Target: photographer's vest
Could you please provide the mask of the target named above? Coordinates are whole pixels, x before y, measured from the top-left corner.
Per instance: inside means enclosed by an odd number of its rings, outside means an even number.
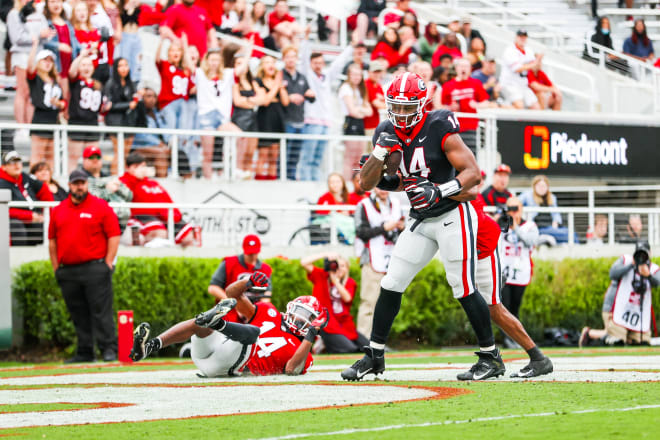
[[[503,237],[502,244],[502,251],[500,257],[503,270],[503,278],[506,284],[522,286],[526,286],[530,283],[532,274],[532,262],[531,255],[533,248],[526,246],[513,230],[509,230]],[[523,231],[525,231],[535,226],[534,222],[525,222],[518,227]]]
[[[376,208],[373,197],[363,199],[358,205],[358,208],[363,205],[369,225],[373,228],[381,226],[386,222],[391,221],[397,221],[402,218],[403,214],[399,201],[396,199],[388,197],[389,206],[382,211]],[[391,255],[394,247],[394,243],[388,240],[381,234],[370,239],[366,244],[368,249],[370,264],[373,270],[380,273],[386,273]],[[365,243],[356,236],[355,243],[355,247],[356,255],[361,256],[365,247]],[[383,203],[378,201],[379,204]]]
[[[641,333],[650,331],[652,298],[651,293],[651,286],[649,281],[645,279],[646,289],[644,293],[640,294],[634,291],[633,282],[635,271],[634,269],[626,272],[619,282],[613,304],[612,311],[614,323],[631,331]],[[632,255],[623,255],[624,264],[630,264],[633,260]],[[651,263],[650,268],[651,275],[660,269],[658,265]]]

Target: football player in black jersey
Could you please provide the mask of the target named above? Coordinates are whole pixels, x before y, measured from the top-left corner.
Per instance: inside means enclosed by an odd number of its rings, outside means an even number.
[[[365,356],[343,372],[342,377],[347,380],[359,380],[367,374],[379,374],[385,370],[384,347],[393,322],[400,308],[403,293],[417,273],[439,252],[445,268],[447,280],[466,313],[479,341],[478,362],[468,371],[457,376],[461,380],[482,380],[504,374],[505,369],[499,351],[494,343],[488,306],[476,289],[475,274],[477,259],[476,243],[477,227],[477,214],[470,203],[455,201],[451,197],[468,191],[480,182],[481,176],[475,157],[459,136],[459,122],[452,112],[445,110],[427,112],[424,108],[427,97],[427,90],[423,80],[415,73],[404,73],[394,79],[387,92],[388,119],[378,126],[373,138],[374,150],[362,169],[360,175],[362,189],[369,190],[376,186],[389,191],[405,190],[411,203],[411,225],[400,235],[393,252],[386,275],[381,282],[381,292],[375,308],[370,345],[364,348]],[[397,171],[390,156],[395,150],[402,158]]]

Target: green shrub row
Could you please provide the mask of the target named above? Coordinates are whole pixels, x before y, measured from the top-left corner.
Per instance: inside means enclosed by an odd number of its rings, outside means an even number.
[[[133,310],[135,322],[149,321],[155,334],[182,320],[188,319],[212,306],[213,302],[207,290],[209,280],[221,260],[196,258],[119,258],[113,280],[115,310]],[[577,330],[583,326],[602,327],[601,310],[603,295],[609,283],[608,270],[614,259],[603,258],[599,259],[566,259],[562,261],[535,261],[533,281],[526,291],[521,310],[522,321],[533,338],[541,340],[544,328],[557,326]],[[405,293],[401,311],[393,325],[392,343],[413,342],[424,345],[474,344],[474,337],[460,304],[454,299],[446,282],[444,270],[440,262],[434,261],[419,273]],[[14,272],[13,283],[14,302],[18,307],[18,315],[22,317],[22,327],[24,344],[50,344],[65,347],[75,342],[74,329],[49,262],[39,261],[22,265]],[[288,301],[298,296],[311,293],[311,284],[298,260],[267,259],[273,269],[273,303],[283,312]],[[356,262],[351,261],[351,276],[360,284],[360,269]],[[656,316],[660,310],[660,292],[656,289],[653,295]],[[359,302],[359,287],[353,307],[355,313]]]

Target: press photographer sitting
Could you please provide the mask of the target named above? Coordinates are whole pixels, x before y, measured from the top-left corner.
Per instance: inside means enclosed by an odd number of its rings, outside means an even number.
[[[301,259],[301,264],[306,271],[308,278],[313,283],[313,290],[312,295],[318,299],[322,306],[330,312],[327,326],[320,333],[327,353],[344,353],[359,352],[361,347],[369,343],[368,339],[357,331],[353,318],[350,312],[356,289],[356,281],[349,277],[349,266],[346,260],[337,255],[329,253],[323,253],[314,255]],[[314,266],[314,262],[323,258],[323,269]]]
[[[535,222],[523,220],[523,205],[517,197],[511,197],[506,202],[505,208],[502,209],[498,218],[498,223],[503,232],[502,239],[502,251],[501,262],[505,284],[501,290],[502,303],[515,317],[519,319],[519,311],[526,286],[530,283],[532,274],[532,262],[531,253],[538,240],[539,232]],[[506,336],[504,344],[508,349],[518,346]]]
[[[651,252],[648,242],[638,242],[632,255],[626,254],[616,260],[609,270],[611,282],[605,295],[602,312],[605,329],[592,329],[585,327],[582,331],[579,346],[589,345],[593,341],[598,341],[607,345],[624,344],[649,344],[652,315],[652,300],[651,289],[660,284],[660,267],[650,261]]]

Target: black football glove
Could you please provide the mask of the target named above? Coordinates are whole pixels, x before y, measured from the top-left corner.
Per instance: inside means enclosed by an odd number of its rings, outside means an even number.
[[[402,147],[398,138],[395,134],[385,132],[381,132],[377,140],[373,150],[372,155],[379,160],[384,161],[387,156],[393,151],[402,150]]]
[[[403,187],[408,197],[413,209],[422,212],[430,209],[438,203],[439,203],[442,198],[441,192],[438,187],[427,179],[421,176],[409,176],[403,179]]]
[[[250,292],[257,293],[262,293],[266,291],[268,287],[269,281],[268,277],[264,273],[256,271],[249,278],[246,284],[246,290]]]

